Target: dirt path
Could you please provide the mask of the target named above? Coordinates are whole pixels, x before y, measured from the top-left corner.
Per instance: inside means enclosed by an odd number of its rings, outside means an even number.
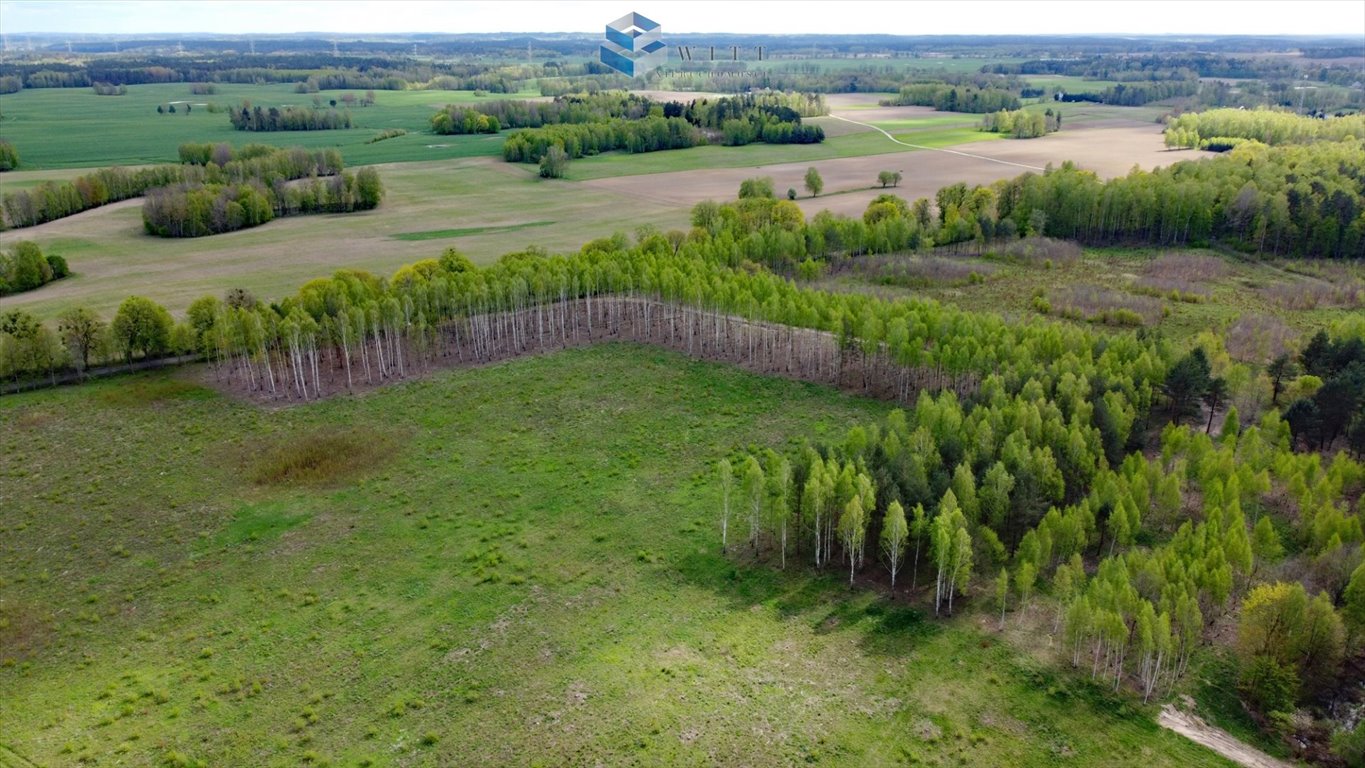
[[[1225,758],[1248,768],[1293,768],[1290,764],[1272,757],[1241,741],[1226,732],[1207,724],[1198,717],[1178,710],[1169,704],[1162,709],[1157,722],[1162,726],[1184,736],[1197,743],[1207,747]]]
[[[873,129],[881,133],[893,142],[910,148],[940,152],[1018,167],[1028,170],[1043,171],[1043,167],[1024,164],[957,150],[931,147],[907,143],[895,138],[892,134],[881,128],[874,125],[853,120],[831,112],[829,116],[835,119]]]

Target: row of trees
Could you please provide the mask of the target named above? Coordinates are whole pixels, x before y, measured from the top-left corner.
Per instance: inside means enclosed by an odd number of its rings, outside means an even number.
[[[123,301],[112,322],[107,322],[96,313],[84,307],[70,309],[59,316],[53,329],[23,310],[11,310],[0,315],[0,372],[15,378],[22,372],[43,372],[55,379],[58,369],[69,366],[80,375],[85,374],[93,363],[120,360],[130,364],[135,355],[151,358],[173,351],[187,351],[193,348],[191,327],[186,323],[176,324],[167,310],[149,299],[133,296]]]
[[[276,216],[313,213],[346,213],[376,208],[383,197],[383,187],[376,170],[367,166],[354,175],[342,171],[325,179],[316,177],[291,183],[281,179],[269,185],[259,178],[229,184],[180,184],[149,190],[141,211],[147,233],[165,237],[196,237],[223,233],[256,226],[272,221]]]
[[[267,109],[244,102],[240,108],[228,110],[230,121],[235,130],[259,132],[270,131],[295,131],[348,129],[352,127],[352,119],[349,111],[339,112],[335,109],[323,109],[303,107],[271,107]]]
[[[0,296],[32,290],[55,280],[69,276],[69,268],[64,258],[55,254],[43,254],[40,247],[31,241],[18,241],[10,251],[0,251]]]
[[[1001,111],[985,114],[979,130],[1006,134],[1014,138],[1034,138],[1060,130],[1062,117],[1060,112],[1055,113],[1049,108],[1042,112],[1031,112],[1023,110]]]

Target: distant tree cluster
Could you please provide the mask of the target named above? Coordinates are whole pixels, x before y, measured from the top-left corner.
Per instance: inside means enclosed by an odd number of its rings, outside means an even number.
[[[559,146],[571,159],[616,150],[637,153],[690,147],[705,143],[704,138],[698,129],[680,118],[649,117],[638,120],[615,119],[607,122],[552,125],[536,129],[522,129],[509,135],[503,146],[504,159],[510,162],[540,162],[551,146]]]
[[[506,128],[538,128],[546,125],[600,122],[614,118],[639,119],[653,114],[662,116],[663,112],[646,97],[623,91],[605,91],[596,93],[578,93],[561,95],[548,102],[540,102],[505,100],[480,103],[477,108],[463,105],[449,105],[430,119],[433,132],[443,135],[481,133],[494,133]]]
[[[681,117],[692,124],[721,134],[722,143],[727,146],[740,146],[758,141],[775,144],[797,143],[801,144],[818,143],[824,140],[824,130],[818,126],[802,125],[801,120],[803,114],[823,114],[826,110],[823,98],[816,94],[793,94],[764,92],[710,100],[705,99],[684,104],[673,102],[664,105],[664,116],[669,117]]]
[[[902,86],[895,97],[879,102],[884,106],[933,106],[936,110],[971,113],[991,113],[1003,110],[1016,110],[1020,108],[1019,99],[1012,91],[1000,88],[979,88],[972,86],[956,86],[939,83],[925,83]]]
[[[96,82],[92,84],[92,88],[95,95],[108,96],[121,96],[127,94],[127,86],[100,82]]]
[[[303,107],[271,107],[266,109],[243,102],[240,108],[229,109],[229,119],[235,130],[258,132],[281,131],[298,131],[348,129],[352,127],[352,120],[349,111],[338,112],[335,108],[327,110]]]
[[[30,241],[18,241],[10,251],[0,251],[0,296],[32,290],[48,283],[69,276],[69,268],[64,258],[55,254],[44,255],[38,245]]]
[[[17,93],[23,89],[23,81],[21,77],[10,75],[0,76],[0,94],[4,94]]]
[[[1005,134],[1013,138],[1035,138],[1060,130],[1062,117],[1060,113],[1048,108],[1043,112],[1020,110],[995,112],[984,115],[980,130]]]

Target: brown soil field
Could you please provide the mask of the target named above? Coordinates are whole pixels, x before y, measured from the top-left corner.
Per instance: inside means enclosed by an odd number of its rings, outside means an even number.
[[[878,172],[886,170],[901,171],[904,179],[894,193],[907,199],[932,196],[941,187],[961,181],[971,184],[986,184],[1025,172],[1028,166],[1040,168],[1070,160],[1106,179],[1125,174],[1135,165],[1145,169],[1212,155],[1206,152],[1165,150],[1160,126],[1122,121],[1095,121],[1038,139],[976,142],[940,150],[913,150],[907,147],[904,153],[825,160],[814,163],[825,181],[825,193],[818,198],[800,197],[797,202],[809,216],[823,209],[859,216],[869,202],[884,190],[874,187]],[[594,180],[581,183],[586,187],[623,194],[631,198],[664,204],[689,206],[706,199],[731,199],[743,179],[770,175],[778,191],[791,187],[802,192],[804,175],[809,163],[790,163],[747,168],[698,170]],[[849,113],[861,121],[864,111]],[[900,107],[894,110],[923,109]]]

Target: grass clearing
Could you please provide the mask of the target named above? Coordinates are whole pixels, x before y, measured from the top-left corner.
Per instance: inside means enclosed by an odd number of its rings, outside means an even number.
[[[16,753],[45,766],[79,762],[151,766],[181,759],[219,765],[296,765],[603,764],[1051,765],[1226,766],[1220,759],[1153,724],[1150,711],[1019,651],[969,615],[940,623],[903,602],[845,588],[841,574],[753,567],[720,556],[713,522],[719,499],[710,464],[743,444],[782,446],[797,435],[825,441],[886,412],[887,405],[632,345],[605,345],[470,369],[289,409],[263,410],[228,399],[172,400],[114,409],[89,406],[111,389],[176,379],[164,372],[0,399],[0,421],[28,424],[0,434],[5,516],[0,534],[0,730]],[[323,491],[257,485],[222,454],[333,429],[411,429],[403,450],[372,475]]]

